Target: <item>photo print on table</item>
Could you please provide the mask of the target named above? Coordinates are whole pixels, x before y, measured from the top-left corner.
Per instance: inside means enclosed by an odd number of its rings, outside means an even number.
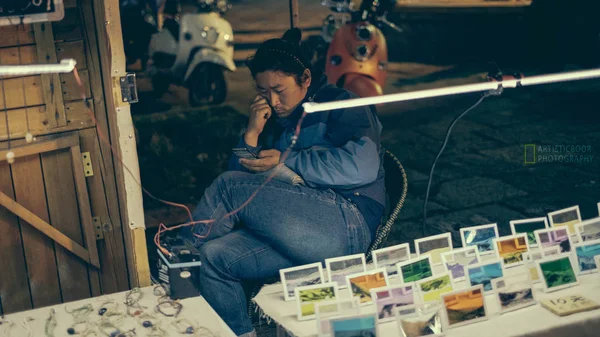
[[[431,255],[431,264],[435,266],[435,265],[439,265],[442,263],[441,256],[442,253],[450,251],[453,249],[451,235],[450,233],[445,233],[414,240],[416,251],[418,256],[425,254]]]
[[[478,285],[441,295],[445,321],[447,328],[453,328],[482,321],[487,319],[487,312],[484,299],[483,285]]]
[[[573,266],[571,256],[572,254],[568,253],[564,253],[559,255],[545,258],[537,261],[538,273],[541,277],[545,292],[550,292],[574,286],[580,284]]]
[[[433,272],[431,260],[431,256],[428,254],[426,254],[411,260],[398,263],[397,266],[398,274],[402,283],[408,283],[417,281],[433,276]]]
[[[328,279],[329,282],[337,282],[340,289],[345,288],[346,286],[346,276],[367,271],[367,267],[366,263],[365,254],[361,253],[362,254],[357,254],[326,259],[325,261]]]
[[[465,248],[457,249],[442,254],[442,259],[445,272],[449,272],[454,282],[462,281],[466,279],[465,272],[465,266],[480,263],[480,258],[477,247],[474,246]]]
[[[417,282],[417,286],[423,303],[437,301],[441,301],[441,295],[450,292],[454,291],[453,284],[452,280],[449,273],[446,272],[439,275],[433,276],[427,279],[422,280]]]
[[[375,268],[386,268],[387,273],[389,278],[396,277],[398,276],[398,272],[396,266],[397,263],[405,261],[410,260],[410,248],[408,243],[397,245],[376,250],[372,251],[373,261]]]
[[[570,252],[572,243],[570,236],[566,227],[558,228],[552,228],[541,230],[537,230],[533,233],[536,235],[536,239],[539,245],[539,249],[546,251],[550,248],[557,247],[560,249],[560,253]]]
[[[526,233],[529,243],[529,248],[538,248],[538,243],[534,231],[542,229],[549,229],[548,221],[546,217],[537,217],[539,218],[534,218],[517,220],[513,220],[509,222],[512,234],[514,235],[522,233]]]
[[[377,318],[379,323],[395,320],[396,311],[403,310],[405,314],[416,313],[415,305],[414,290],[415,292],[414,284],[409,285],[397,285],[379,288],[371,289],[371,297],[375,305],[377,313]]]
[[[466,271],[468,283],[471,286],[479,285],[479,284],[483,285],[484,293],[493,291],[491,280],[496,278],[503,277],[504,275],[502,266],[502,262],[499,260],[491,260],[474,265],[470,266],[466,266]]]
[[[551,212],[548,213],[549,222],[551,227],[555,228],[559,228],[564,227],[568,229],[569,235],[573,236],[577,234],[574,225],[581,222],[581,218],[580,209],[578,205],[574,206]]]
[[[324,276],[322,266],[320,262],[310,264],[294,267],[282,269],[280,271],[280,277],[283,288],[285,301],[290,301],[295,299],[294,290],[296,287],[309,285],[320,284],[324,282]]]
[[[463,228],[460,229],[460,234],[462,242],[463,247],[468,247],[477,246],[480,255],[494,254],[493,240],[498,237],[499,237],[497,223],[491,223],[493,224],[488,224]]]
[[[317,335],[320,337],[327,337],[331,336],[331,327],[330,320],[335,317],[349,315],[356,315],[360,314],[359,298],[347,298],[343,299],[322,301],[315,303],[315,314],[317,325]]]
[[[528,252],[529,248],[527,234],[522,233],[514,235],[501,237],[494,240],[494,246],[497,258],[500,259],[505,267],[512,267],[524,265],[523,253]]]
[[[544,257],[561,254],[561,247],[559,246],[552,246],[545,249],[539,249]]]
[[[532,283],[537,283],[541,282],[541,278],[539,276],[537,269],[537,265],[536,261],[541,260],[544,256],[542,250],[533,250],[535,251],[530,251],[523,254],[525,262],[526,269],[529,274],[529,278]]]
[[[577,232],[580,242],[591,241],[600,239],[600,217],[584,220],[580,223],[575,225],[575,228]]]
[[[352,337],[356,336],[365,337],[376,337],[377,335],[376,315],[373,312],[368,314],[364,314],[334,318],[330,320],[332,336],[337,337]]]
[[[338,291],[337,284],[333,282],[329,282],[327,283],[298,287],[294,288],[297,307],[297,314],[298,320],[307,320],[315,318],[315,308],[314,304],[321,301],[338,299]]]
[[[418,314],[403,315],[399,312],[397,312],[396,317],[399,331],[403,333],[399,335],[402,337],[417,337],[426,336],[430,337],[437,336],[443,336],[443,328],[442,319],[440,313],[439,306],[436,306],[422,311]]]
[[[389,285],[386,269],[384,268],[380,268],[361,273],[354,274],[346,276],[346,283],[352,297],[359,297],[361,305],[372,303],[371,293],[371,289],[385,287]]]
[[[509,277],[503,277],[491,280],[492,286],[500,308],[500,313],[512,311],[533,305],[537,303],[533,295],[533,284],[528,273],[523,273],[519,274],[513,275]]]
[[[592,241],[587,241],[572,245],[574,249],[576,259],[577,269],[578,275],[582,275],[592,273],[598,271],[600,266],[597,265],[595,261],[595,256],[600,256],[600,240],[596,240]]]

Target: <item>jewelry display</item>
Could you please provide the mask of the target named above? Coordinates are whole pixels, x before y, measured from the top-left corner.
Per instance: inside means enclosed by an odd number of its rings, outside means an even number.
[[[45,330],[45,336],[48,337],[54,337],[54,332],[57,326],[56,313],[54,309],[50,309],[49,315],[46,321],[45,327],[44,332]]]

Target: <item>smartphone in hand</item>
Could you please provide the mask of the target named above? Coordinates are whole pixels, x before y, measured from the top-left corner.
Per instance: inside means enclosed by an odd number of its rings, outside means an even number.
[[[232,151],[234,154],[240,158],[249,159],[259,159],[258,154],[247,148],[233,148]]]

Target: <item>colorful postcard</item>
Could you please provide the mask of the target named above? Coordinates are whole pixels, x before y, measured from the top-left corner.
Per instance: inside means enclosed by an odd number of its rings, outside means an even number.
[[[451,233],[443,233],[445,234],[436,235],[414,240],[417,254],[419,256],[423,254],[429,254],[431,257],[431,261],[432,265],[439,265],[442,263],[441,256],[442,253],[450,251],[453,249],[452,244]]]
[[[561,254],[561,247],[559,246],[552,246],[545,249],[540,249],[541,252],[544,258],[549,256]]]
[[[338,289],[337,284],[333,282],[326,283],[306,286],[302,286],[294,288],[297,307],[298,320],[306,320],[315,318],[315,309],[314,304],[321,301],[338,299]]]
[[[430,337],[439,336],[443,336],[443,326],[440,311],[437,306],[424,311],[422,311],[418,314],[402,315],[399,310],[396,315],[399,331],[403,333],[399,336],[408,337],[417,337],[426,336]]]
[[[376,315],[374,313],[365,314],[348,316],[333,319],[330,321],[332,334],[333,337],[344,337],[361,336],[376,337],[377,335]]]
[[[417,286],[420,292],[423,303],[437,301],[441,300],[441,295],[450,292],[454,291],[452,280],[448,272],[442,274],[431,277],[417,282]]]
[[[285,301],[289,301],[294,300],[294,289],[299,286],[319,284],[323,283],[324,279],[322,265],[320,262],[309,264],[295,267],[282,269],[280,271],[280,276],[283,287]]]
[[[574,206],[566,208],[548,213],[549,222],[551,227],[556,228],[564,227],[568,229],[569,235],[577,235],[574,225],[581,222],[581,218],[579,206]]]
[[[481,321],[487,319],[487,314],[484,297],[483,287],[481,284],[464,289],[448,293],[442,295],[442,301],[445,314],[445,323],[448,328],[453,328]]]
[[[482,255],[493,254],[494,252],[493,240],[499,237],[497,224],[495,223],[483,225],[463,228],[460,229],[460,233],[463,247],[468,247],[475,246],[479,249],[479,254]]]
[[[590,219],[583,221],[580,223],[575,225],[575,228],[579,237],[580,242],[591,241],[600,239],[600,217]]]
[[[537,217],[539,218],[534,218],[518,220],[514,220],[509,222],[511,229],[512,234],[514,235],[522,233],[526,233],[529,243],[529,248],[537,248],[538,245],[534,231],[549,228],[548,221],[546,217]]]
[[[408,243],[404,243],[406,244],[401,244],[372,251],[373,261],[376,268],[386,268],[387,273],[390,278],[398,276],[398,271],[396,265],[397,263],[405,261],[410,260],[410,248]]]
[[[477,247],[473,246],[474,247],[470,247],[459,249],[455,249],[450,252],[443,253],[442,256],[443,265],[445,271],[450,273],[454,282],[466,280],[465,271],[465,266],[480,263],[480,258]]]
[[[544,258],[537,261],[538,274],[541,276],[546,292],[551,292],[580,284],[573,266],[570,253],[566,253],[555,256]]]
[[[367,267],[366,263],[365,254],[361,253],[362,254],[357,254],[326,259],[325,261],[328,279],[329,282],[337,282],[340,289],[345,288],[346,286],[346,276],[367,271]]]
[[[540,249],[545,250],[554,246],[560,247],[560,252],[562,253],[571,252],[571,241],[570,236],[566,227],[560,227],[558,228],[551,228],[543,230],[537,230],[534,232]]]
[[[489,292],[493,291],[491,280],[499,277],[503,277],[504,275],[502,266],[502,262],[499,260],[491,260],[474,265],[470,266],[466,266],[466,270],[468,282],[471,286],[482,284],[483,286],[484,292]]]
[[[529,278],[532,283],[537,283],[541,282],[541,278],[539,276],[537,269],[537,265],[536,261],[541,260],[544,256],[541,250],[536,250],[534,251],[527,252],[523,254],[525,262],[526,268],[529,274]]]
[[[415,301],[414,293],[415,289],[413,284],[409,285],[390,286],[381,288],[371,289],[371,297],[375,303],[378,322],[385,322],[395,320],[395,312],[401,307],[415,311],[414,307]]]
[[[433,276],[432,264],[430,255],[426,254],[411,260],[398,263],[397,266],[398,274],[400,277],[402,283],[408,283],[417,281]]]
[[[372,302],[371,293],[371,289],[385,287],[389,285],[387,273],[385,268],[379,268],[360,273],[354,274],[346,276],[346,283],[349,290],[350,290],[353,297],[359,297],[361,304],[368,304]]]
[[[347,298],[338,300],[315,302],[315,313],[317,325],[317,332],[319,337],[326,337],[331,336],[331,329],[330,320],[335,317],[350,315],[358,315],[360,311],[359,301],[358,298]]]
[[[501,260],[505,267],[510,267],[519,266],[524,264],[523,253],[528,252],[529,248],[527,234],[523,233],[510,236],[504,236],[493,240],[497,258]]]
[[[498,301],[501,313],[512,311],[533,305],[537,303],[533,295],[533,285],[528,272],[523,274],[512,275],[509,277],[503,277],[492,280],[492,284],[497,301]]]
[[[573,245],[575,253],[578,272],[578,275],[588,274],[598,271],[600,266],[597,265],[594,259],[596,256],[600,256],[600,240],[595,240],[593,241],[587,241],[577,244]]]

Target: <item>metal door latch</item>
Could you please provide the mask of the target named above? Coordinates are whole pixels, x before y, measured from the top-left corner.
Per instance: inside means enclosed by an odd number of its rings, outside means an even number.
[[[104,238],[101,223],[100,217],[93,217],[94,231],[95,231],[96,239],[99,240]]]
[[[139,99],[138,98],[136,79],[135,73],[127,73],[126,76],[120,78],[121,93],[123,102],[133,103],[137,103]]]
[[[82,154],[81,152],[84,171],[84,175],[85,177],[89,177],[94,176],[93,168],[91,158],[90,152],[83,152]]]

